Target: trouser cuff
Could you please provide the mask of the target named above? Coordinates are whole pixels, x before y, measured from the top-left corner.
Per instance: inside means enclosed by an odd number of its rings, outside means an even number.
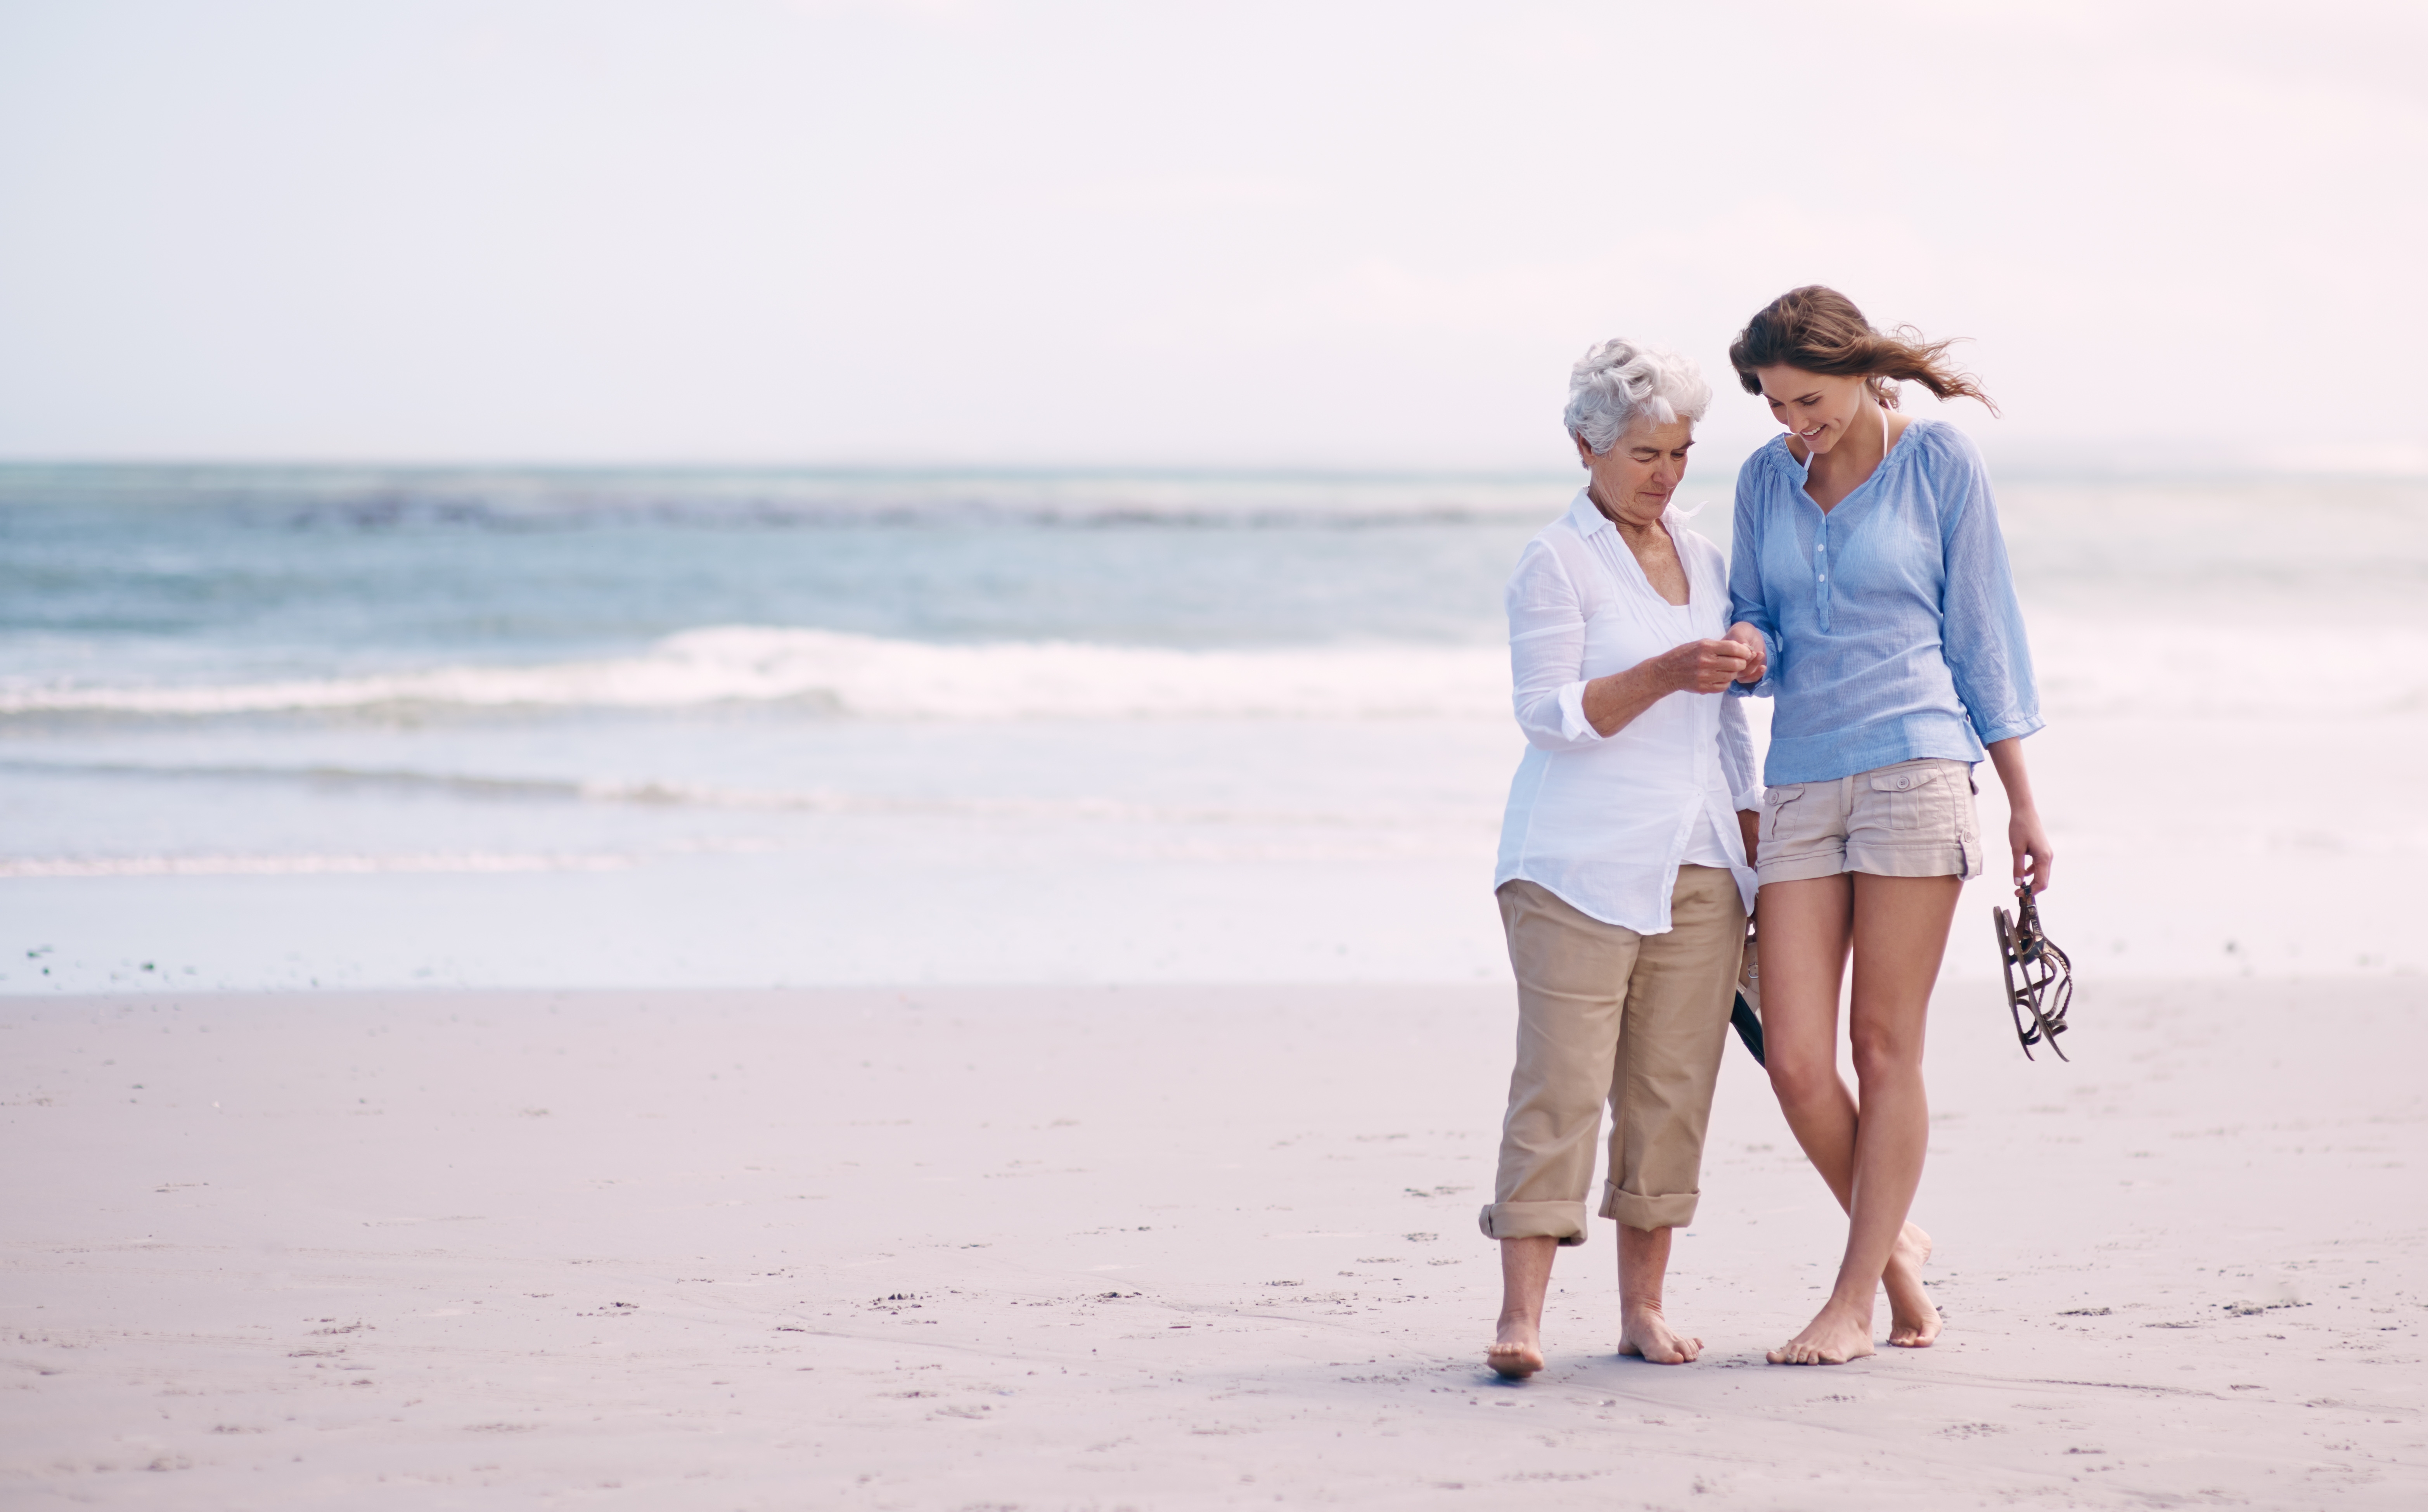
[[[1607,1183],[1600,1216],[1616,1220],[1627,1226],[1645,1230],[1686,1225],[1692,1222],[1698,1203],[1699,1192],[1649,1195],[1632,1194]]]
[[[1552,1237],[1564,1247],[1585,1243],[1587,1216],[1583,1201],[1535,1201],[1487,1204],[1479,1214],[1480,1228],[1486,1237],[1498,1240]]]

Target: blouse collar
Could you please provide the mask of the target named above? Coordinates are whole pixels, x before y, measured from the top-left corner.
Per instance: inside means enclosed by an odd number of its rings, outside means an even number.
[[[1772,440],[1782,465],[1795,478],[1799,487],[1809,481],[1811,466],[1815,454],[1809,452],[1805,459],[1799,462],[1795,456],[1786,435],[1782,433]],[[1928,422],[1925,417],[1910,418],[1906,429],[1893,438],[1872,476],[1878,478],[1905,447],[1906,436],[1917,426]]]

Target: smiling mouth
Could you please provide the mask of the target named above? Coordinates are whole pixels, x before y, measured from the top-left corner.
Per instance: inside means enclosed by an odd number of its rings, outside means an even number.
[[[1800,431],[1796,433],[1799,436],[1807,439],[1819,436],[1826,428],[1826,422],[1808,430]]]

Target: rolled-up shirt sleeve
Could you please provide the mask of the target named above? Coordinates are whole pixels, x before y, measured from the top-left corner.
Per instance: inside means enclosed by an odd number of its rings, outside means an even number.
[[[1530,745],[1554,752],[1597,745],[1603,739],[1585,719],[1581,704],[1586,681],[1582,675],[1585,638],[1585,619],[1575,589],[1553,551],[1538,540],[1527,545],[1508,584],[1505,600],[1510,631],[1514,705],[1517,719]]]
[[[1986,468],[1968,443],[1960,453],[1970,466],[1958,468],[1941,496],[1941,519],[1944,569],[1942,608],[1943,650],[1957,692],[1982,745],[2027,735],[2043,728],[2025,628]]]
[[[1738,812],[1762,810],[1763,798],[1747,718],[1743,705],[1738,699],[1723,698],[1720,705],[1718,739],[1723,774],[1731,796],[1731,805]]]
[[[1731,683],[1728,691],[1731,702],[1741,697],[1773,697],[1784,648],[1761,577],[1762,513],[1750,468],[1742,469],[1737,485],[1734,505],[1729,583],[1731,623],[1749,623],[1762,634],[1765,647],[1764,675],[1753,684]]]

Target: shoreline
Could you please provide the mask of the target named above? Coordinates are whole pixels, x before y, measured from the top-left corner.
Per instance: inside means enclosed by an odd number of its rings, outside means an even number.
[[[1727,1052],[1698,1219],[1679,1239],[1669,1311],[1708,1344],[1702,1363],[1670,1369],[1617,1359],[1608,1223],[1561,1260],[1546,1328],[1550,1368],[1523,1387],[1495,1384],[1480,1364],[1499,1290],[1491,1245],[1476,1234],[1507,1070],[1508,986],[927,987],[749,992],[319,992],[0,998],[0,1125],[14,1141],[1,1296],[20,1394],[0,1430],[0,1479],[16,1496],[116,1504],[626,1504],[906,1507],[1459,1504],[1492,1488],[1582,1504],[1865,1506],[2410,1505],[2428,1487],[2428,1429],[2412,1390],[2427,1313],[2427,1097],[2403,1071],[2428,1049],[2428,997],[2414,981],[2098,982],[2075,1005],[2069,1063],[2024,1061],[1993,989],[1943,981],[1931,1051],[1935,1141],[1916,1216],[1939,1241],[1928,1281],[1950,1322],[1939,1347],[1815,1371],[1761,1366],[1827,1281],[1843,1230],[1740,1046]]]

